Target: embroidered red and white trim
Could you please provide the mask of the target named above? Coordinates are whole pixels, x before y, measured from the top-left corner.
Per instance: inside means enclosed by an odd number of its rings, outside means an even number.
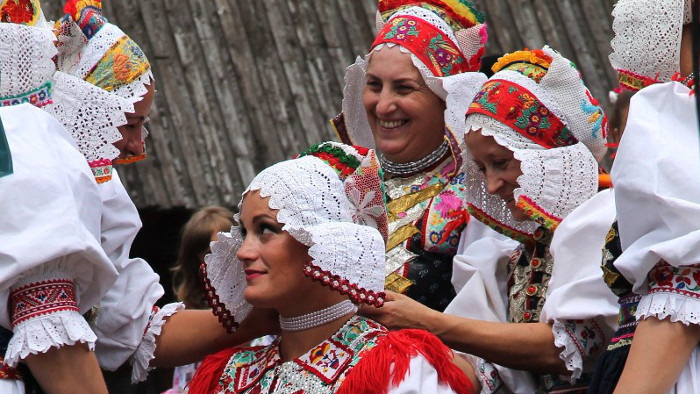
[[[9,300],[12,319],[11,325],[13,329],[20,323],[38,316],[69,310],[74,311],[79,313],[73,282],[65,279],[55,279],[26,285],[18,288],[11,291]]]
[[[379,307],[383,305],[385,296],[385,292],[376,292],[359,287],[349,281],[322,269],[309,261],[304,268],[304,274],[345,295],[348,295],[355,303],[363,303]]]

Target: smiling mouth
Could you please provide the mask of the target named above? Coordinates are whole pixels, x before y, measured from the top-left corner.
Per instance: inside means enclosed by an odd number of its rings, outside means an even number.
[[[379,120],[378,122],[380,127],[387,129],[392,129],[397,128],[404,125],[409,122],[407,120],[387,121],[383,120]]]
[[[249,281],[253,279],[261,276],[267,274],[267,272],[265,271],[247,269],[244,272],[246,276],[246,280]]]

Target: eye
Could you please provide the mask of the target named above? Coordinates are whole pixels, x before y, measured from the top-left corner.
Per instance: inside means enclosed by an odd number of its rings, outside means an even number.
[[[382,86],[380,81],[379,81],[375,79],[367,79],[365,83],[365,86],[370,90],[375,92],[380,91]]]
[[[499,160],[495,160],[493,164],[495,165],[493,166],[499,169],[504,169],[508,167],[509,162],[510,161],[505,159],[501,159]]]
[[[399,85],[397,88],[398,93],[403,94],[408,94],[414,91],[416,89],[412,86],[408,85]]]
[[[246,235],[247,235],[247,231],[244,226],[240,225],[239,228],[240,233],[242,238],[245,239]]]

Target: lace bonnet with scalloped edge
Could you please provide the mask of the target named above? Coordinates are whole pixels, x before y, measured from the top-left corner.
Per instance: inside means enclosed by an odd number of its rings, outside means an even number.
[[[691,0],[618,0],[612,14],[614,18],[612,27],[615,35],[611,43],[613,51],[609,58],[612,65],[618,72],[621,86],[636,91],[657,82],[667,82],[680,71],[680,50],[683,26],[691,22]]]
[[[362,99],[367,67],[373,53],[382,50],[385,46],[392,47],[398,45],[403,53],[410,54],[412,62],[432,92],[447,102],[445,137],[458,164],[458,169],[461,164],[461,142],[464,134],[463,105],[454,108],[449,106],[450,102],[463,103],[470,100],[487,78],[478,72],[487,37],[484,16],[465,0],[380,0],[377,15],[377,36],[369,53],[362,58],[358,57],[355,63],[346,69],[342,107],[343,113],[331,121],[341,141],[345,143],[374,148],[375,144]],[[459,100],[448,100],[446,85],[450,85],[453,98],[459,97]],[[435,38],[440,42],[431,49],[428,42]]]
[[[521,51],[506,55],[494,66],[495,75],[489,79],[470,106],[467,115],[467,133],[479,129],[484,136],[492,136],[498,144],[514,151],[514,158],[519,160],[522,173],[518,179],[519,187],[514,190],[516,205],[532,220],[523,222],[516,221],[503,200],[499,196],[488,194],[486,180],[467,151],[465,161],[468,209],[473,216],[505,235],[524,243],[533,241],[536,229],[541,226],[551,231],[574,209],[597,192],[598,167],[593,151],[598,155],[605,151],[604,142],[605,115],[590,94],[572,63],[550,48],[546,47],[542,50]]]
[[[242,196],[251,191],[259,191],[261,198],[269,197],[269,207],[277,211],[277,221],[283,225],[283,230],[308,247],[311,260],[304,266],[304,274],[351,298],[355,302],[378,306],[383,304],[385,249],[387,234],[387,216],[385,208],[382,175],[375,151],[333,142],[328,142],[311,147],[298,158],[278,163],[264,170],[256,176]],[[218,241],[212,243],[211,253],[207,255],[201,271],[205,281],[207,297],[216,315],[227,329],[234,330],[252,308],[242,295],[247,285],[242,263],[236,258],[243,241],[239,226],[233,226],[230,233],[220,233]]]
[[[150,63],[142,49],[118,27],[110,22],[103,16],[101,0],[67,0],[63,10],[65,14],[56,24],[58,54],[56,61],[58,70],[85,80],[98,87],[115,94],[127,100],[132,104],[139,102],[148,90],[147,85],[152,84],[153,76]],[[148,133],[143,127],[142,132],[144,151],[141,155],[115,159],[114,164],[128,164],[146,159],[145,139]]]
[[[0,23],[0,95],[0,105],[4,106],[29,103],[41,108],[53,115],[72,135],[80,151],[88,162],[98,182],[104,182],[111,179],[111,160],[117,157],[120,152],[112,144],[122,138],[117,127],[126,123],[125,112],[133,112],[133,106],[130,102],[118,96],[102,90],[80,79],[71,77],[56,71],[53,59],[56,54],[54,43],[55,37],[48,24],[43,28],[11,23]]]

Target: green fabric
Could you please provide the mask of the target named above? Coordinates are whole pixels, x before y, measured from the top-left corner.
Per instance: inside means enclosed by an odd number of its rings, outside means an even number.
[[[13,171],[11,155],[9,147],[2,122],[0,119],[0,177],[11,174]]]

